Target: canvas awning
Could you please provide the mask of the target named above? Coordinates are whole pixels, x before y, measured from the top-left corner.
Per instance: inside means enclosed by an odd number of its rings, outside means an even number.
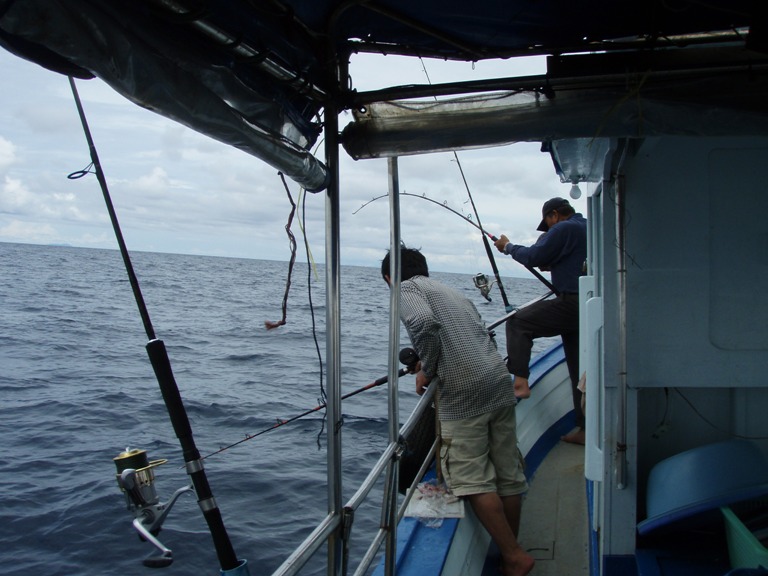
[[[322,131],[324,113],[356,108],[358,97],[344,77],[350,53],[363,51],[472,61],[539,54],[550,55],[612,53],[620,56],[676,49],[685,44],[721,46],[730,43],[759,52],[766,49],[764,8],[758,0],[698,1],[630,0],[625,2],[494,0],[479,3],[439,0],[261,0],[252,3],[241,0],[138,0],[131,2],[103,2],[96,0],[5,0],[0,11],[0,43],[8,50],[58,72],[83,78],[97,76],[131,101],[264,160],[309,190],[322,190],[328,183],[328,169],[309,152]],[[548,101],[535,91],[506,111],[494,112],[505,125],[478,130],[475,118],[486,115],[487,109],[470,111],[464,120],[449,114],[445,121],[458,124],[455,138],[463,147],[485,146],[490,140],[533,139],[573,135],[575,128],[563,119],[596,98],[609,106],[622,94],[608,90],[604,92],[557,93],[557,101]],[[439,113],[430,111],[428,123],[421,132],[416,119],[374,130],[382,150],[397,150],[404,140],[414,140],[416,149],[435,149],[435,128],[443,129]],[[372,123],[349,129],[345,139],[354,156],[383,155],[381,151],[366,152],[358,133],[371,131]],[[588,113],[598,115],[606,113],[592,104]],[[612,118],[628,126],[627,120],[613,113]],[[528,112],[536,110],[532,125]]]

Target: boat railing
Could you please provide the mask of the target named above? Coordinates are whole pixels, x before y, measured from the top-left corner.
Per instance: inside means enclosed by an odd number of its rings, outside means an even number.
[[[411,434],[425,410],[431,405],[435,392],[434,387],[429,387],[417,403],[406,422],[400,428],[398,441],[389,443],[358,489],[343,507],[343,518],[339,518],[336,514],[329,513],[271,576],[291,576],[297,574],[329,536],[337,530],[340,523],[343,523],[343,532],[344,558],[348,555],[348,543],[355,512],[368,496],[378,480],[392,462],[398,460],[404,449],[405,439]],[[393,530],[383,521],[382,526],[378,530],[355,572],[355,576],[364,574],[374,560],[379,549],[385,538],[394,536]],[[397,521],[403,517],[406,507],[418,484],[418,480],[426,470],[435,454],[436,442],[431,449],[404,498],[397,512]]]
[[[414,429],[425,410],[431,405],[435,392],[435,387],[429,387],[417,404],[406,422],[400,429],[400,442],[390,443],[366,479],[362,482],[360,487],[345,506],[345,513],[352,512],[357,509],[369,493],[394,456],[398,461],[404,447],[403,439],[408,437]],[[385,538],[394,536],[393,531],[387,528],[386,522],[382,522],[382,526],[378,530],[372,542],[366,552],[353,576],[360,576],[365,573],[375,558],[376,554]],[[417,487],[419,480],[429,466],[435,453],[437,442],[436,439],[406,493],[403,501],[398,509],[396,523],[403,517],[406,507]]]
[[[505,315],[490,323],[487,327],[489,331],[503,324],[521,310],[531,305],[544,300],[555,294],[553,291],[549,291],[533,299],[514,309]]]

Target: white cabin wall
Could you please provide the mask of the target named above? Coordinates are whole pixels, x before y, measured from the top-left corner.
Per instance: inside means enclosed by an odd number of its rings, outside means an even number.
[[[628,456],[630,476],[624,494],[611,488],[606,496],[606,517],[621,526],[620,515],[628,504],[623,495],[637,492],[637,520],[643,519],[645,483],[651,468],[657,461],[692,447],[738,436],[768,438],[768,419],[765,414],[768,398],[768,297],[768,181],[763,174],[768,166],[768,140],[755,138],[706,138],[668,137],[641,141],[623,165],[626,213],[627,320]],[[606,391],[605,416],[611,415],[615,391],[611,381],[618,368],[618,348],[610,344],[620,327],[608,323],[618,298],[617,284],[611,279],[610,259],[606,257],[604,285],[605,307],[604,375]],[[626,540],[626,527],[619,528],[621,546],[609,546],[605,553],[621,553]],[[607,233],[603,239],[606,255],[617,239]],[[606,212],[603,225],[609,232],[615,223]],[[609,429],[605,436],[609,449],[616,435]],[[760,439],[759,444],[768,454],[768,442]],[[606,464],[614,464],[608,454]],[[611,472],[606,471],[606,487]]]
[[[646,140],[626,165],[628,312],[627,335],[630,352],[628,368],[633,387],[757,387],[766,385],[765,368],[768,364],[768,298],[768,226],[764,215],[768,213],[768,182],[764,174],[768,161],[768,139],[710,139],[678,137]]]
[[[664,458],[696,446],[737,436],[768,438],[768,371],[768,297],[768,224],[768,180],[761,176],[768,164],[768,139],[709,139],[678,137],[631,141],[622,159],[622,147],[614,148],[605,162],[603,181],[591,199],[590,273],[595,275],[595,292],[602,300],[604,321],[599,341],[602,357],[600,368],[600,422],[588,418],[587,426],[599,426],[604,465],[602,481],[596,483],[596,518],[601,536],[601,555],[620,556],[634,553],[637,522],[645,517],[644,491],[651,467]],[[626,393],[622,395],[621,289],[617,196],[625,202],[626,332]],[[622,396],[626,402],[623,434],[621,428]],[[768,454],[768,441],[757,441]],[[624,467],[623,483],[618,473]]]

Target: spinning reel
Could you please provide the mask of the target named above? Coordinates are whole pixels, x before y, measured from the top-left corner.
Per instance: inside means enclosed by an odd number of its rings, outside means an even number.
[[[488,278],[485,274],[479,273],[474,276],[473,280],[474,284],[480,291],[482,295],[488,302],[492,301],[489,294],[494,283],[496,283],[496,279],[489,283]]]
[[[167,567],[173,562],[172,551],[162,544],[156,537],[160,531],[162,525],[175,502],[182,494],[193,490],[191,485],[176,490],[167,503],[161,503],[154,486],[154,468],[167,462],[165,459],[149,461],[145,450],[127,449],[113,459],[117,468],[116,478],[119,487],[126,497],[127,509],[134,514],[133,526],[138,532],[141,539],[148,541],[160,551],[160,555],[144,558],[143,564],[148,567]]]

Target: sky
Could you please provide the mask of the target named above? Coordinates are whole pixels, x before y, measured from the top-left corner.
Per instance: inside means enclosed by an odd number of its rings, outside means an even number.
[[[128,250],[221,256],[288,261],[291,249],[285,229],[291,206],[277,170],[258,159],[132,104],[99,80],[77,81],[77,87]],[[0,241],[117,249],[117,243],[95,174],[72,180],[66,176],[90,165],[89,151],[67,78],[0,50],[0,203]],[[400,190],[426,196],[470,217],[473,211],[460,169],[464,173],[483,228],[495,235],[506,234],[515,244],[533,244],[544,201],[555,196],[569,197],[570,185],[559,182],[549,155],[541,152],[539,143],[518,143],[512,145],[457,153],[460,166],[451,152],[399,158]],[[341,256],[343,265],[378,266],[389,245],[389,208],[387,199],[371,200],[388,192],[386,159],[354,161],[341,149]],[[419,198],[401,198],[402,239],[407,245],[422,249],[433,271],[492,274],[479,231],[451,212]],[[539,74],[545,71],[543,60],[531,57],[520,62],[459,63],[380,56],[356,56],[350,65],[355,89],[368,90],[395,84],[425,84],[490,77]],[[324,262],[325,194],[307,195],[305,229],[313,261]],[[529,277],[529,273],[509,257],[494,252],[501,276]],[[299,223],[295,219],[292,230],[299,242],[297,261],[307,262]],[[578,211],[586,213],[586,194],[572,203]],[[295,202],[301,189],[289,179],[288,185]],[[340,116],[340,129],[351,122],[351,114]]]

